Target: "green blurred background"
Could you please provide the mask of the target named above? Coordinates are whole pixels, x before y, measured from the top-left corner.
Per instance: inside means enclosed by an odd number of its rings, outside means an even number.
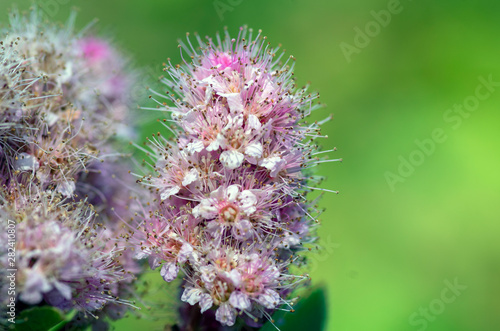
[[[490,95],[475,105],[473,97],[480,83],[479,76],[500,82],[500,2],[491,0],[461,1],[402,0],[398,5],[392,1],[220,0],[176,1],[162,0],[39,0],[40,4],[58,20],[65,20],[73,6],[79,7],[77,26],[82,27],[95,18],[99,18],[98,29],[108,35],[134,59],[135,66],[144,70],[144,84],[162,74],[159,66],[169,57],[178,62],[177,38],[183,38],[188,31],[213,36],[226,25],[234,35],[241,24],[262,30],[274,46],[279,43],[297,58],[295,72],[300,86],[309,80],[327,107],[314,114],[314,119],[321,119],[333,112],[334,120],[323,126],[330,139],[323,141],[324,148],[338,147],[338,151],[329,157],[342,157],[345,161],[322,166],[318,171],[328,176],[322,187],[341,191],[339,195],[326,195],[320,204],[328,210],[322,215],[321,242],[324,250],[311,254],[311,274],[314,286],[325,286],[327,303],[326,330],[338,331],[365,330],[500,330],[499,238],[500,184],[499,168],[500,88],[496,86],[479,90]],[[163,330],[162,312],[156,312],[154,317],[138,321],[133,317],[116,323],[116,330]],[[427,154],[421,152],[414,140],[429,141],[435,129],[442,129],[447,138]],[[1,20],[5,21],[7,9],[15,2],[22,9],[29,7],[29,1],[0,0]],[[374,14],[389,8],[393,11],[389,24],[374,24]],[[154,129],[151,125],[142,124],[141,140]],[[455,114],[450,109],[465,102],[466,110]],[[159,273],[150,273],[147,277],[161,286]],[[162,287],[157,296],[167,296],[173,291]],[[447,290],[454,281],[460,284],[458,289]],[[364,38],[360,34],[366,27],[369,33]],[[313,314],[303,318],[318,318]]]

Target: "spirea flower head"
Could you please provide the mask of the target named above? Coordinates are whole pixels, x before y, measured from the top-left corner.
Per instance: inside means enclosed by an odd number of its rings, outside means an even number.
[[[133,275],[125,270],[120,262],[120,256],[123,249],[113,245],[106,245],[111,240],[101,226],[95,222],[96,214],[90,206],[83,202],[66,202],[55,192],[34,192],[27,197],[17,191],[5,192],[0,195],[0,219],[4,223],[16,221],[16,266],[18,271],[16,277],[19,299],[26,304],[35,305],[44,301],[53,306],[66,310],[73,309],[91,313],[103,308],[108,302],[120,302],[119,298],[113,295],[119,282],[132,280]],[[2,261],[2,267],[7,269],[6,261]]]
[[[231,326],[237,322],[237,315],[255,324],[269,319],[274,310],[280,308],[292,310],[293,300],[288,298],[293,289],[306,283],[308,276],[292,274],[289,267],[304,260],[295,254],[304,249],[304,244],[314,241],[318,214],[313,202],[306,199],[306,195],[320,179],[309,175],[309,169],[322,161],[316,156],[320,153],[313,140],[321,137],[320,126],[324,121],[307,125],[301,120],[320,106],[316,101],[320,95],[307,93],[307,87],[297,88],[293,77],[294,57],[286,58],[268,43],[266,38],[250,29],[241,28],[236,39],[227,32],[215,41],[207,37],[205,41],[196,35],[197,47],[188,38],[186,44],[181,43],[182,64],[174,65],[169,60],[164,69],[167,77],[161,80],[168,88],[165,94],[151,90],[151,97],[171,117],[163,121],[173,123],[178,127],[164,126],[175,135],[171,140],[158,133],[149,139],[153,149],[152,164],[155,173],[139,179],[156,197],[150,205],[152,210],[140,219],[134,239],[139,251],[138,257],[149,257],[151,268],[161,267],[160,275],[167,281],[173,281],[181,271],[184,278],[182,301],[199,305],[202,313],[210,308],[215,311],[215,317],[222,325]]]
[[[103,157],[99,150],[109,148],[110,139],[117,131],[122,131],[120,122],[124,119],[129,102],[126,91],[132,83],[125,69],[125,61],[106,41],[79,35],[73,32],[74,14],[64,28],[42,23],[40,13],[34,9],[29,16],[20,15],[15,11],[11,14],[10,28],[2,31],[1,60],[3,64],[0,73],[2,81],[0,106],[2,157],[5,161],[1,175],[4,181],[26,171],[33,171],[37,180],[44,188],[53,187],[65,196],[71,196],[75,190],[75,182],[79,175],[91,163]],[[100,50],[95,50],[98,46],[88,46],[98,43]]]
[[[133,75],[129,74],[125,58],[106,40],[73,32],[74,14],[63,27],[42,22],[40,12],[34,9],[27,17],[13,10],[10,19],[10,27],[0,31],[0,218],[2,222],[15,221],[17,229],[17,282],[19,298],[26,306],[47,304],[65,310],[75,309],[81,313],[78,317],[107,315],[114,319],[124,311],[114,304],[130,305],[123,295],[130,295],[134,274],[141,272],[131,252],[125,251],[121,238],[126,235],[121,219],[128,214],[126,179],[117,179],[127,172],[127,165],[118,149],[116,135],[129,135],[123,123],[128,116],[129,97],[127,92],[133,83]],[[0,245],[7,247],[6,238],[0,236]],[[6,260],[2,258],[2,267],[7,268]]]

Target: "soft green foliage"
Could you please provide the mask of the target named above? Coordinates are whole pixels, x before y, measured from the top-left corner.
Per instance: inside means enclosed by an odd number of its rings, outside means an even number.
[[[32,331],[45,330],[56,331],[62,329],[66,323],[72,319],[74,312],[71,312],[66,315],[56,308],[47,306],[45,307],[35,307],[24,311],[18,316],[16,318],[15,331]]]
[[[348,64],[339,45],[343,42],[352,44],[356,33],[353,28],[373,20],[370,12],[387,8],[388,1],[307,0],[244,0],[220,19],[211,0],[175,1],[171,0],[119,1],[75,0],[61,6],[56,18],[65,20],[73,4],[81,8],[77,23],[81,27],[94,17],[100,18],[99,27],[114,34],[117,42],[136,59],[139,66],[156,68],[154,75],[161,75],[160,65],[168,57],[180,61],[176,39],[182,38],[187,31],[210,35],[227,25],[233,34],[241,24],[263,29],[272,44],[282,43],[289,53],[297,57],[296,76],[300,86],[310,80],[328,108],[315,114],[317,120],[334,112],[334,120],[326,124],[323,133],[328,134],[323,147],[336,146],[340,150],[330,157],[343,157],[344,163],[325,164],[318,171],[329,176],[321,187],[340,190],[340,195],[326,195],[320,205],[327,208],[322,217],[321,242],[326,250],[310,253],[314,267],[311,273],[313,284],[326,283],[328,307],[326,331],[374,330],[399,331],[421,329],[409,323],[410,316],[439,298],[445,286],[443,281],[457,279],[468,288],[429,322],[426,331],[487,331],[499,329],[500,317],[498,313],[499,281],[499,224],[500,177],[498,173],[500,155],[498,151],[500,114],[500,90],[492,93],[455,128],[443,118],[446,111],[475,93],[479,76],[492,75],[495,81],[500,81],[499,2],[492,0],[464,1],[401,1],[403,8]],[[428,139],[436,128],[442,128],[447,136],[404,181],[396,184],[393,193],[384,178],[387,171],[398,174],[399,155],[407,158],[417,147],[414,141]],[[28,8],[28,1],[0,0],[0,9],[8,8],[14,1],[22,8]],[[141,139],[157,131],[153,125],[145,124]],[[164,330],[161,321],[156,321],[147,330]],[[121,321],[118,330],[127,330],[127,321]],[[162,114],[154,113],[149,118],[154,120]]]
[[[324,328],[327,311],[325,293],[325,289],[321,288],[317,288],[304,295],[301,295],[301,299],[294,308],[295,312],[292,313],[283,311],[277,312],[273,315],[275,325],[282,330],[292,331],[307,330],[321,330]],[[261,329],[261,331],[275,331],[276,329],[269,321]]]

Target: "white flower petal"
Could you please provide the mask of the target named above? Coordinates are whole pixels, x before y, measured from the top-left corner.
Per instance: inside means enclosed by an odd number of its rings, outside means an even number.
[[[238,185],[231,185],[227,187],[226,192],[226,197],[229,202],[231,202],[235,201],[238,196],[239,192],[239,188]]]
[[[186,243],[184,243],[179,251],[177,259],[179,263],[185,263],[190,257],[193,252],[193,248],[190,244]]]
[[[15,170],[24,171],[35,170],[35,171],[39,168],[39,164],[38,159],[31,155],[27,153],[19,153],[16,158],[15,165],[14,163],[14,168]]]
[[[227,147],[227,141],[225,137],[222,133],[218,133],[216,139],[218,145],[223,148],[223,149]],[[224,129],[226,129],[225,127]]]
[[[259,158],[262,156],[263,148],[261,143],[259,142],[255,142],[248,144],[245,149],[245,154],[253,158]]]
[[[230,111],[234,113],[239,113],[243,111],[244,109],[243,102],[240,93],[227,93],[225,94],[219,94],[222,96],[226,98]]]
[[[272,92],[277,90],[276,89],[275,85],[269,78],[265,78],[264,81],[265,82],[261,85],[264,85],[262,93],[261,92],[256,101],[259,102],[259,103],[265,101],[266,98],[270,97]]]
[[[229,272],[224,272],[225,277],[229,279],[233,284],[236,288],[237,287],[241,284],[241,276],[238,270],[236,269],[234,269]]]
[[[211,142],[206,148],[206,150],[210,152],[210,151],[214,151],[218,150],[220,146],[218,138],[217,138]]]
[[[213,267],[209,266],[203,266],[201,267],[200,268],[201,276],[202,280],[206,283],[211,283],[215,280],[216,276],[216,274]]]
[[[223,188],[222,187],[218,187],[218,188],[210,193],[210,198],[212,198],[218,200],[221,198],[225,197],[224,196]]]
[[[287,248],[292,246],[296,246],[300,244],[301,243],[300,236],[294,233],[291,234],[287,233],[284,238],[282,238],[283,243],[280,244],[280,247],[285,247]]]
[[[281,157],[276,156],[272,156],[272,157],[265,158],[259,162],[259,166],[260,165],[270,170],[273,170],[281,160]]]
[[[222,92],[225,90],[225,86],[221,85],[221,84],[215,75],[210,75],[201,80],[201,82],[206,83],[208,87],[209,86],[212,85],[213,91],[214,91],[220,94]]]
[[[199,178],[199,174],[198,170],[194,169],[192,169],[187,173],[185,174],[182,183],[183,186],[186,186],[198,180]]]
[[[200,260],[200,255],[196,250],[194,251],[193,251],[189,259],[190,263],[194,265],[198,265]]]
[[[63,297],[67,300],[71,300],[72,296],[72,289],[69,285],[62,283],[58,281],[55,281],[53,284],[54,286],[62,296]]]
[[[216,312],[216,320],[220,322],[221,324],[225,325],[230,326],[234,325],[236,318],[236,310],[233,308],[231,306],[228,302],[223,302],[219,307]]]
[[[178,186],[174,186],[167,188],[162,192],[160,196],[161,200],[165,200],[166,199],[173,195],[177,194],[180,191],[180,187]]]
[[[55,189],[63,195],[63,196],[68,197],[72,196],[73,193],[75,189],[75,182],[71,181],[66,181],[57,185],[57,189]]]
[[[188,288],[190,287],[186,288],[185,289],[181,297],[182,302],[187,302],[191,305],[193,305],[199,302],[203,293],[200,289],[194,288]]]
[[[185,149],[186,152],[191,155],[195,153],[196,152],[200,152],[203,150],[204,146],[203,142],[199,140],[195,140],[195,141],[188,143]]]
[[[154,255],[150,255],[148,259],[148,263],[151,269],[153,270],[160,266],[161,259],[158,256]]]
[[[198,217],[202,217],[205,219],[210,219],[215,218],[218,214],[218,209],[214,206],[212,205],[211,200],[212,199],[205,199],[200,202],[192,211],[193,216]]]
[[[255,206],[257,202],[257,198],[255,194],[254,194],[249,190],[244,190],[239,196],[238,198],[240,202],[240,207],[245,214],[249,215],[255,212],[256,210]]]
[[[251,307],[251,303],[249,297],[245,294],[239,291],[235,291],[230,295],[229,302],[233,307],[243,310],[247,310]]]
[[[238,239],[245,239],[249,237],[252,233],[253,232],[253,228],[252,223],[247,220],[241,220],[235,224],[232,228],[232,232],[234,236]]]
[[[231,169],[235,169],[239,167],[243,162],[244,158],[243,154],[235,150],[228,150],[230,151],[225,151],[221,153],[220,158],[221,163],[227,168]]]
[[[250,114],[248,117],[247,124],[247,128],[252,129],[258,130],[261,129],[262,125],[260,121],[256,115]]]
[[[38,304],[42,299],[42,293],[38,291],[34,290],[32,291],[24,291],[20,293],[19,298],[21,300],[29,304]]]
[[[163,265],[161,269],[160,274],[163,278],[165,281],[170,282],[176,279],[179,270],[179,266],[176,263],[172,262],[168,262]]]
[[[201,313],[203,313],[207,310],[211,308],[213,304],[213,300],[211,296],[209,294],[205,293],[206,294],[202,294],[199,302],[201,310]]]
[[[244,116],[243,114],[239,114],[232,119],[231,123],[233,128],[243,128]]]
[[[224,132],[231,130],[242,129],[243,127],[244,118],[243,114],[241,114],[234,116],[228,115],[227,120],[228,120],[226,125],[223,129],[223,133]]]
[[[216,238],[219,238],[222,234],[223,227],[219,222],[215,221],[210,221],[206,226],[206,231],[212,236]]]
[[[279,295],[276,291],[270,289],[266,289],[263,294],[260,294],[257,299],[257,300],[260,304],[266,308],[270,309],[274,309],[275,307],[279,305],[281,299]]]
[[[270,175],[272,176],[270,177],[275,177],[286,163],[286,161],[282,159],[283,158],[276,156],[272,156],[274,157],[269,157],[264,159],[259,162],[259,165],[264,167],[271,171]]]
[[[210,104],[210,102],[213,97],[213,91],[214,91],[210,86],[209,84],[206,84],[205,95],[205,104]],[[201,81],[202,84],[205,83],[207,78],[206,78]]]
[[[182,120],[187,122],[190,123],[194,122],[197,118],[198,116],[198,112],[194,111],[195,110],[190,110],[182,116]]]
[[[50,112],[45,113],[47,114],[46,118],[45,118],[47,122],[47,125],[50,126],[54,125],[59,119],[59,116],[57,114]]]
[[[267,273],[267,275],[268,279],[272,279],[277,278],[280,276],[280,272],[278,268],[274,266],[270,268],[268,268]]]
[[[143,251],[145,250],[139,250],[141,251],[136,251],[135,256],[134,254],[134,259],[139,259],[137,260],[143,259],[149,256],[151,254],[148,252]]]

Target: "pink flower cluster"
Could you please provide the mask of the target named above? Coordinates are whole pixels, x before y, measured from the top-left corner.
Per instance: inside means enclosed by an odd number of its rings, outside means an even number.
[[[73,32],[73,15],[64,28],[44,23],[40,11],[34,10],[28,15],[21,15],[16,11],[12,11],[9,27],[0,31],[0,225],[7,230],[7,222],[16,222],[16,242],[7,252],[7,237],[0,235],[0,288],[4,287],[6,279],[2,273],[9,269],[7,255],[16,254],[16,292],[24,307],[35,305],[50,305],[66,311],[74,309],[81,313],[81,318],[109,315],[112,319],[124,311],[115,304],[131,305],[128,300],[119,296],[131,291],[132,283],[140,269],[133,258],[116,237],[124,235],[120,215],[126,215],[128,194],[114,175],[126,172],[126,163],[119,161],[115,136],[123,131],[118,123],[126,117],[129,100],[127,95],[133,81],[122,56],[106,41],[91,37],[83,37]],[[91,324],[94,318],[87,318],[86,323]],[[1,301],[9,299],[3,293]]]
[[[293,77],[293,56],[282,63],[283,55],[269,45],[266,38],[246,28],[241,28],[237,38],[233,39],[226,31],[223,40],[217,35],[217,43],[207,37],[206,42],[196,35],[199,47],[194,47],[189,39],[182,45],[184,62],[178,65],[167,64],[164,70],[168,76],[161,81],[169,88],[165,94],[153,91],[150,97],[157,102],[159,108],[171,113],[171,119],[163,121],[176,124],[177,128],[164,124],[175,136],[171,140],[158,133],[149,139],[154,151],[152,156],[154,172],[139,179],[156,197],[149,211],[139,222],[134,236],[139,258],[148,257],[151,268],[161,267],[160,275],[169,283],[182,271],[184,291],[181,300],[192,305],[198,304],[202,313],[210,309],[215,310],[215,318],[223,325],[232,326],[240,315],[247,323],[254,325],[269,319],[273,311],[279,308],[292,310],[293,299],[289,299],[290,292],[308,280],[308,275],[294,275],[289,268],[302,263],[304,259],[297,253],[305,249],[304,245],[313,242],[318,213],[306,195],[319,179],[308,174],[310,168],[319,163],[317,147],[312,141],[321,136],[320,129],[321,122],[308,125],[300,121],[321,105],[315,101],[320,95],[307,93],[307,87],[296,89]]]

